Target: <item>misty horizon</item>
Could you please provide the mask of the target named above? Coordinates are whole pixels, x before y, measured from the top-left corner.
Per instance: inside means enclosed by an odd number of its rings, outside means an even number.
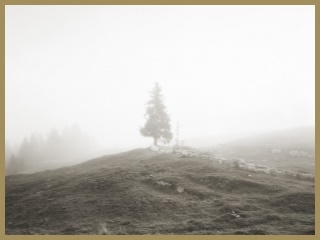
[[[309,125],[299,126],[287,128],[264,130],[266,131],[242,132],[238,132],[226,134],[211,134],[195,136],[188,138],[184,139],[180,139],[183,145],[195,147],[206,147],[226,143],[231,141],[248,137],[253,137],[275,132],[282,131],[301,129],[313,129],[314,131],[315,126]],[[45,132],[44,133],[36,132],[22,138],[20,142],[16,142],[12,143],[6,140],[5,143],[8,147],[13,149],[16,151],[19,147],[24,141],[28,141],[34,137],[38,137],[42,139],[46,139],[50,134],[51,132],[56,131],[61,135],[63,134],[64,130],[70,127],[75,125],[79,127],[83,133],[89,137],[93,141],[90,143],[95,144],[95,151],[117,148],[120,149],[128,149],[131,147],[149,147],[152,143],[152,138],[147,138],[145,142],[136,143],[135,145],[114,145],[116,144],[106,145],[100,142],[93,136],[88,134],[76,123],[67,125],[60,127],[62,128],[53,127]],[[172,146],[176,144],[176,138],[174,133],[174,138],[170,143],[160,145],[167,145]],[[173,134],[174,132],[175,128],[173,128]]]
[[[159,82],[163,90],[164,102],[171,120],[171,126],[174,134],[177,122],[181,123],[180,138],[186,141],[199,137],[250,134],[297,127],[315,125],[314,66],[314,7],[310,6],[6,6],[6,29],[5,140],[11,145],[19,145],[25,137],[29,138],[34,133],[45,135],[54,127],[60,131],[67,125],[76,123],[102,147],[130,147],[149,146],[153,141],[140,135],[139,128],[143,125],[145,106],[154,82]]]

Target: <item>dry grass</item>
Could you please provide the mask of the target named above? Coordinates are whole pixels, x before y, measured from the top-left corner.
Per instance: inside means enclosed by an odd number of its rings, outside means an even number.
[[[111,235],[128,234],[132,235],[149,234],[287,234],[312,234],[314,230],[314,183],[293,178],[255,173],[206,160],[195,158],[182,158],[174,154],[157,154],[143,149],[99,158],[75,166],[28,175],[6,176],[6,234],[90,234]],[[185,190],[179,192],[177,188]]]

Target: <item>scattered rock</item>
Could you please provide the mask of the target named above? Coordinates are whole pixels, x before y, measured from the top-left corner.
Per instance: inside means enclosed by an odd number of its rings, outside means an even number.
[[[183,193],[185,189],[182,187],[177,187],[177,192],[179,193]]]
[[[239,218],[241,216],[238,214],[234,211],[233,212],[232,210],[231,215],[237,218]]]
[[[174,150],[170,147],[163,146],[159,146],[151,145],[149,148],[150,150],[158,153],[172,153],[173,151]]]
[[[163,186],[171,186],[171,184],[167,182],[161,180],[157,182],[158,185]]]

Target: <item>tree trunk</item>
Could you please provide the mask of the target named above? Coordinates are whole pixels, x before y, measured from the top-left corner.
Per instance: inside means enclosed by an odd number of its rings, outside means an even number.
[[[154,139],[153,145],[157,146],[157,138],[154,137],[153,139]]]

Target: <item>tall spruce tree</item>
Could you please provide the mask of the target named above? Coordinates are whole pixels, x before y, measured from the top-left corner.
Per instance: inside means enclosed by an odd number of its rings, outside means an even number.
[[[145,116],[146,118],[146,122],[143,128],[140,128],[140,132],[142,136],[149,137],[153,137],[153,143],[156,147],[159,141],[165,143],[169,143],[172,139],[173,136],[171,130],[170,120],[169,116],[166,111],[166,108],[163,102],[163,97],[161,93],[161,89],[158,83],[154,83],[156,84],[151,92],[151,99],[147,102],[147,106]]]

